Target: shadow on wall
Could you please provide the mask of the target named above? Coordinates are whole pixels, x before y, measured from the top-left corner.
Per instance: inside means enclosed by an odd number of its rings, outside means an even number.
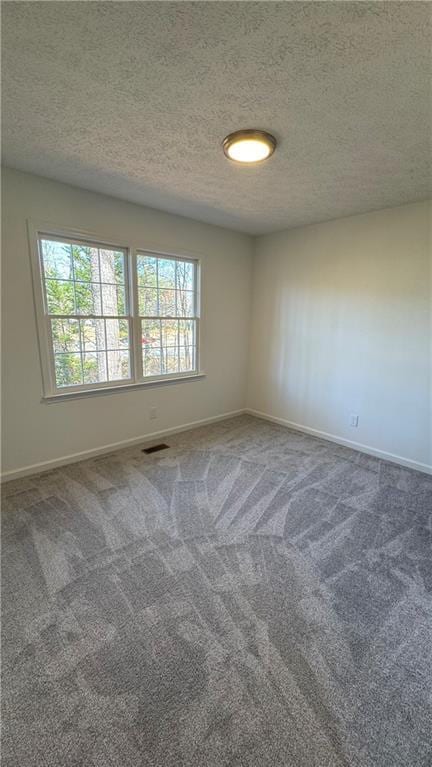
[[[425,456],[431,455],[431,367],[428,360],[431,337],[429,317],[431,309],[426,292],[411,301],[401,282],[398,291],[393,291],[372,273],[368,282],[350,281],[348,272],[314,276],[306,271],[301,274],[276,272],[273,265],[269,279],[272,283],[271,290],[264,291],[260,317],[255,322],[258,353],[254,358],[256,387],[254,408],[270,414],[303,425],[399,454],[403,442],[411,444],[418,460],[425,462]],[[349,427],[350,413],[359,414],[359,429]]]

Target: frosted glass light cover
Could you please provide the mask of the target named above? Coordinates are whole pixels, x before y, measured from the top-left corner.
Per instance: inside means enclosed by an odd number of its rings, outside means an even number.
[[[276,146],[276,142],[273,136],[263,131],[248,130],[238,131],[226,137],[223,143],[224,154],[230,159],[236,162],[250,164],[261,162],[266,159],[273,153]]]

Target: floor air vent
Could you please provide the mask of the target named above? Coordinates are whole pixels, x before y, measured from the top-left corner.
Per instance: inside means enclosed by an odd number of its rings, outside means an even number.
[[[170,448],[169,447],[166,443],[161,443],[142,450],[143,453],[149,454],[160,451],[166,449]]]

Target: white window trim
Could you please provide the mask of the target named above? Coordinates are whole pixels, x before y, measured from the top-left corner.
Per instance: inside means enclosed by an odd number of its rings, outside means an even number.
[[[201,366],[202,360],[201,295],[201,259],[197,254],[183,251],[172,252],[169,248],[153,247],[151,243],[142,244],[135,242],[127,243],[86,230],[57,226],[47,222],[38,222],[28,219],[27,224],[32,277],[34,302],[43,390],[42,401],[49,403],[110,394],[120,391],[131,391],[142,388],[173,384],[202,379],[206,375]],[[43,269],[40,257],[38,241],[41,234],[71,241],[75,239],[93,244],[122,249],[125,253],[125,268],[129,294],[128,311],[125,317],[129,322],[131,338],[130,355],[131,378],[103,383],[85,384],[60,388],[56,387],[54,368],[53,349],[48,328],[48,316],[45,309],[45,300],[42,281]],[[142,351],[140,341],[140,317],[135,309],[138,305],[138,286],[136,276],[136,258],[139,253],[179,260],[193,261],[195,265],[195,292],[196,346],[196,370],[150,377],[142,375]]]

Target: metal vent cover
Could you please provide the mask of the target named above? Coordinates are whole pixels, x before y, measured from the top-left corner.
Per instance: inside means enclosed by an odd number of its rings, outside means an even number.
[[[166,449],[170,448],[169,447],[168,445],[164,443],[159,443],[161,444],[154,445],[150,447],[146,448],[145,448],[141,451],[146,454],[150,454],[156,452]]]

